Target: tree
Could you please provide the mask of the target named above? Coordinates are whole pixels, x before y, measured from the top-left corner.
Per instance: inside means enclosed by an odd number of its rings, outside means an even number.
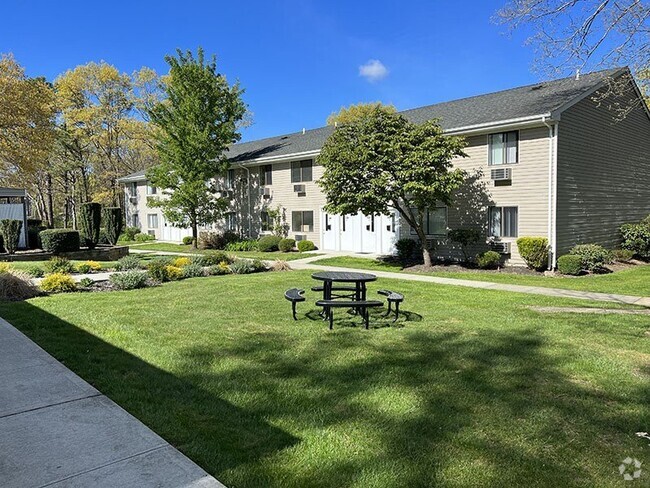
[[[160,164],[150,169],[147,174],[151,183],[162,190],[164,198],[149,198],[150,205],[161,207],[166,219],[174,225],[181,227],[191,226],[194,247],[198,236],[198,226],[214,223],[220,217],[227,204],[226,200],[215,197],[214,178],[218,175],[225,174],[229,166],[226,153],[229,145],[239,140],[238,126],[247,109],[241,98],[243,92],[238,83],[229,86],[226,77],[216,72],[216,61],[214,55],[210,61],[205,61],[203,49],[199,48],[196,58],[191,52],[177,51],[177,57],[169,56],[165,58],[170,67],[165,86],[166,99],[153,105],[148,111],[151,122],[157,127],[156,136]]]
[[[650,68],[650,2],[645,0],[511,0],[496,14],[496,20],[513,28],[532,29],[533,33],[528,39],[538,54],[537,64],[539,68],[553,75],[581,70],[628,65],[646,95],[650,95],[650,78],[647,73]],[[621,94],[627,88],[629,79],[612,80],[605,96]],[[638,100],[618,109],[623,116],[642,102]]]
[[[380,108],[394,114],[398,110],[392,105],[384,105],[380,102],[363,103],[353,104],[348,107],[343,107],[337,112],[333,112],[328,117],[326,123],[331,126],[336,125],[341,125],[350,123],[373,112],[376,108]]]
[[[401,216],[417,233],[421,246],[425,265],[431,266],[431,253],[427,245],[424,221],[426,210],[440,202],[450,205],[453,192],[461,186],[465,176],[463,171],[452,169],[452,159],[466,156],[463,151],[465,144],[464,138],[443,135],[442,130],[436,121],[429,121],[420,125],[409,122],[404,116],[378,105],[371,111],[349,124],[339,126],[326,141],[318,159],[324,167],[324,173],[319,182],[327,197],[326,209],[329,213],[354,214],[361,212],[367,215],[388,213],[391,208],[396,210]]]

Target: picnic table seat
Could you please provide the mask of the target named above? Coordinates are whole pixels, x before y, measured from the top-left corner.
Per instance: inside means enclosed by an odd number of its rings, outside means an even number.
[[[375,307],[383,307],[383,302],[376,300],[318,300],[315,305],[323,308],[329,320],[329,326],[330,330],[333,329],[333,308],[354,308],[359,310],[364,320],[365,328],[368,329],[369,325],[369,319],[368,308]]]
[[[378,294],[382,295],[387,297],[388,309],[385,315],[386,317],[390,315],[391,311],[392,304],[395,304],[395,310],[394,308],[395,317],[393,321],[394,322],[396,321],[399,315],[399,306],[404,300],[404,295],[400,293],[389,290],[378,290]]]
[[[292,313],[294,320],[297,320],[296,311],[296,306],[297,302],[304,302],[305,300],[304,294],[304,290],[296,288],[293,288],[285,291],[285,299],[291,301],[292,305]]]

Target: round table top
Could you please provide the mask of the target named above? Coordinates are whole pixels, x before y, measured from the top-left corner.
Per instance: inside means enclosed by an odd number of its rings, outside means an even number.
[[[373,274],[356,272],[338,271],[323,271],[312,274],[312,278],[323,281],[342,282],[365,282],[374,281],[378,278]]]

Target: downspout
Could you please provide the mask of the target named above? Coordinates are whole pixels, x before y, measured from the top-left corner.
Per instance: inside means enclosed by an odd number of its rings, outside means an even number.
[[[556,244],[556,202],[557,180],[557,122],[553,126],[547,122],[547,118],[545,115],[542,119],[543,124],[549,129],[549,142],[548,181],[547,185],[548,189],[548,219],[547,224],[548,228],[547,232],[550,248],[548,263],[548,270],[554,270],[557,261]]]
[[[248,228],[247,233],[247,238],[251,238],[252,219],[251,206],[251,200],[250,187],[251,183],[250,174],[250,170],[242,164],[238,164],[239,167],[247,172],[247,179],[246,190],[248,203],[247,214],[248,219],[247,228]]]

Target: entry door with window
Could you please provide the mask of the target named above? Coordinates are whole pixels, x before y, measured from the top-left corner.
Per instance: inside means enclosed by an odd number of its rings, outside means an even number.
[[[325,250],[339,250],[339,242],[338,244],[340,216],[333,214],[329,214],[323,211],[321,215],[322,237],[321,247]]]
[[[380,220],[378,216],[372,215],[368,216],[364,215],[360,217],[362,227],[361,230],[361,252],[372,253],[377,252],[377,238],[376,227]]]

